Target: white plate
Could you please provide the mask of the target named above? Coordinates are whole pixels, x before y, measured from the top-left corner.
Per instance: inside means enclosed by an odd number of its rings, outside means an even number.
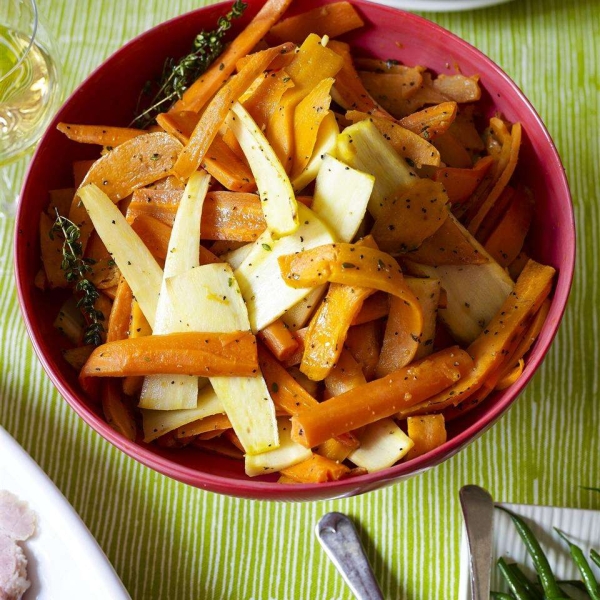
[[[406,10],[431,12],[435,11],[444,12],[450,12],[477,9],[510,2],[512,0],[370,0],[377,3]]]
[[[571,558],[566,543],[560,540],[553,527],[560,529],[575,543],[583,549],[587,558],[591,548],[600,549],[600,511],[515,504],[500,504],[515,513],[526,518],[527,522],[547,555],[553,571],[559,580],[581,580],[580,574]],[[519,564],[531,580],[535,580],[535,569],[509,515],[501,511],[494,510],[494,521],[493,564],[492,569],[491,590],[507,592],[508,590],[495,564],[498,558],[502,556],[511,561]],[[460,557],[460,573],[459,600],[471,600],[469,580],[469,557],[465,531],[463,529]]]
[[[22,544],[28,559],[28,576],[32,584],[24,596],[24,600],[107,600],[131,600],[129,595],[99,546],[80,518],[55,485],[24,450],[4,429],[0,426],[0,490],[8,490],[27,502],[37,517],[37,527],[34,536]]]

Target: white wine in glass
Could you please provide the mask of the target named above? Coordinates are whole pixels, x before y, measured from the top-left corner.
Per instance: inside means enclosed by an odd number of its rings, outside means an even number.
[[[37,142],[54,114],[60,100],[59,69],[53,57],[54,53],[50,39],[40,23],[35,0],[1,0],[0,5],[0,168],[21,156]],[[16,207],[16,193],[12,184],[3,172],[0,178],[0,214],[13,214]]]

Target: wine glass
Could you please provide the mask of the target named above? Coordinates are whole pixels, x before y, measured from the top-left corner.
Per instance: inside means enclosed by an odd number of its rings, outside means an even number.
[[[57,108],[61,98],[60,89],[60,70],[50,38],[40,22],[35,0],[0,0],[0,216],[13,216],[16,208],[17,194],[3,167],[22,156],[38,141]]]

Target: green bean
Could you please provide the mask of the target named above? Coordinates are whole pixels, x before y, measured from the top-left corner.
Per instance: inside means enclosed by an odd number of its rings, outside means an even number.
[[[579,580],[560,580],[557,582],[560,586],[564,585],[568,585],[576,588],[582,591],[587,592],[587,588],[586,590],[584,583]]]
[[[497,506],[497,508],[509,514],[532,559],[544,591],[544,593],[548,600],[557,600],[564,597],[557,583],[546,556],[530,528],[521,517],[502,507]]]
[[[600,566],[600,555],[596,550],[592,549],[591,548],[590,555],[592,560],[599,568]]]
[[[574,544],[558,529],[554,528],[560,537],[568,544],[572,558],[580,572],[588,593],[592,600],[600,600],[600,588],[597,583],[593,572],[581,548]]]
[[[491,598],[495,600],[514,600],[514,598],[512,595],[499,592],[495,592],[493,590],[490,594]]]
[[[502,557],[496,562],[507,583],[516,599],[517,600],[534,600],[520,580]]]
[[[513,572],[515,576],[519,579],[523,586],[534,600],[544,600],[543,595],[535,586],[526,576],[521,569],[517,563],[512,563],[508,565]]]

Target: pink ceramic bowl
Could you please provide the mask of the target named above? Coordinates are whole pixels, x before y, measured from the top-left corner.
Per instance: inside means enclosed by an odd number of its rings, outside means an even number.
[[[549,316],[538,340],[529,355],[523,375],[512,387],[489,398],[483,405],[451,424],[447,443],[426,455],[383,471],[343,481],[317,485],[278,485],[274,476],[252,479],[246,477],[241,462],[208,455],[191,448],[173,451],[129,441],[114,431],[104,420],[99,407],[87,398],[78,385],[76,375],[61,356],[62,338],[51,325],[62,298],[36,290],[33,281],[39,267],[38,216],[48,202],[48,190],[71,186],[71,164],[74,159],[90,158],[98,150],[74,143],[55,130],[56,122],[127,125],[144,82],[160,73],[165,57],[185,55],[196,32],[213,27],[219,15],[224,14],[227,3],[200,9],[162,24],[131,41],[102,64],[68,99],[43,138],[31,163],[25,182],[16,223],[15,254],[17,284],[23,315],[34,347],[46,371],[64,398],[85,421],[105,438],[136,460],[164,474],[197,487],[229,495],[256,499],[313,500],[363,493],[415,475],[446,460],[477,438],[502,416],[534,374],[554,338],[566,304],[574,270],[575,236],[572,206],[567,181],[558,155],[550,137],[538,115],[522,93],[500,68],[473,47],[442,28],[418,16],[362,1],[354,1],[367,25],[361,32],[349,36],[354,52],[385,59],[392,58],[411,64],[424,65],[439,73],[454,72],[457,64],[465,75],[479,73],[484,91],[484,102],[490,114],[499,110],[511,121],[523,123],[524,137],[518,174],[519,179],[533,190],[538,204],[532,231],[533,257],[557,268],[558,278]],[[303,0],[292,5],[295,12],[326,4],[328,0]],[[244,22],[257,12],[261,2],[250,2]]]

